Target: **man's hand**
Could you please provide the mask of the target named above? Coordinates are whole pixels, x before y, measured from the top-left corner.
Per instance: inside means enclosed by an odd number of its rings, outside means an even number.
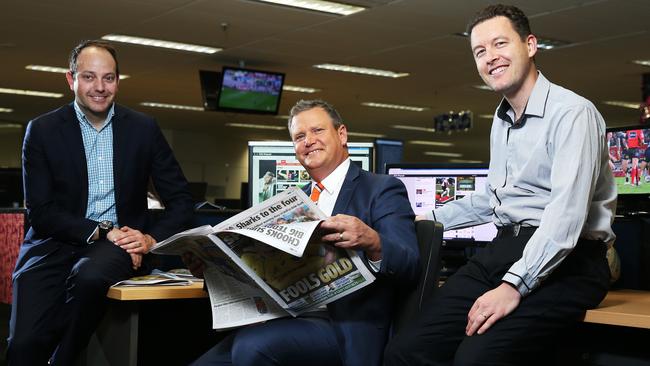
[[[134,270],[138,270],[140,268],[142,261],[142,254],[133,253],[129,253],[130,257],[131,255],[132,263],[132,267]]]
[[[203,261],[195,256],[190,252],[185,252],[182,256],[183,261],[190,271],[192,275],[198,278],[203,278],[204,276],[205,265]]]
[[[382,259],[382,255],[381,240],[379,234],[359,219],[353,216],[339,214],[329,218],[322,222],[320,227],[325,230],[328,234],[323,235],[322,239],[327,242],[330,242],[337,247],[356,250],[364,250],[370,260],[377,261]]]
[[[124,226],[119,229],[124,235],[116,240],[111,240],[117,245],[126,250],[130,254],[136,253],[137,254],[146,254],[156,244],[156,240],[148,234],[144,234],[138,230],[125,226]]]
[[[500,286],[487,292],[478,298],[473,305],[468,314],[468,322],[466,328],[466,335],[471,336],[476,333],[481,335],[486,331],[495,323],[500,319],[509,314],[517,308],[521,299],[521,295],[513,286],[503,282]]]
[[[113,228],[112,230],[107,233],[106,238],[108,241],[115,243],[120,240],[126,237],[129,234],[117,228]],[[135,271],[140,268],[142,261],[142,254],[134,253],[129,253],[132,260],[132,267]]]

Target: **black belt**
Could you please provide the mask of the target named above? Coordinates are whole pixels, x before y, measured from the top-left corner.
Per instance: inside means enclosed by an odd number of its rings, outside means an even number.
[[[531,234],[538,228],[534,226],[524,226],[520,224],[510,224],[512,225],[497,226],[497,238],[508,237],[516,237],[522,234],[529,233]]]

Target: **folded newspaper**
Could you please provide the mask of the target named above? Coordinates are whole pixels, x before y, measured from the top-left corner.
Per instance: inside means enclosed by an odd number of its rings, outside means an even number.
[[[111,286],[131,286],[168,285],[189,285],[193,283],[193,279],[186,277],[177,275],[172,272],[165,272],[157,270],[153,270],[151,274],[129,278],[129,279],[118,282]]]
[[[287,316],[296,316],[305,312],[317,310],[327,304],[362,288],[373,282],[375,278],[355,251],[341,249],[322,242],[320,233],[314,234],[322,220],[327,218],[299,188],[293,187],[213,227],[208,225],[181,232],[155,245],[152,251],[157,254],[180,255],[189,251],[205,263],[204,276],[212,307],[213,328],[221,330]]]

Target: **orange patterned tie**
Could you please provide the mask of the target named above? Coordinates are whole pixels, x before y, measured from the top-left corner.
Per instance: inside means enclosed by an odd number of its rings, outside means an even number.
[[[321,193],[324,188],[324,187],[321,182],[317,182],[313,185],[312,190],[310,197],[310,198],[312,201],[317,203],[319,199]]]

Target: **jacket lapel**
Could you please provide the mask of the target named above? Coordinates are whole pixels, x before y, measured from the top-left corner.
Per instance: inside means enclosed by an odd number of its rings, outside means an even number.
[[[126,163],[125,158],[128,154],[124,151],[128,144],[129,132],[124,123],[124,110],[119,105],[115,104],[114,114],[112,123],[113,137],[113,175],[115,195],[116,205],[118,200],[117,198],[120,194],[120,182],[122,181],[120,176]]]
[[[63,146],[69,150],[69,157],[74,170],[73,174],[81,180],[81,185],[83,188],[82,196],[86,201],[83,206],[84,208],[87,204],[88,192],[88,177],[87,164],[81,129],[72,103],[62,107],[61,133],[62,135]]]
[[[344,212],[348,205],[351,199],[356,187],[358,183],[359,171],[359,167],[353,162],[351,162],[343,184],[332,212],[332,216]]]

